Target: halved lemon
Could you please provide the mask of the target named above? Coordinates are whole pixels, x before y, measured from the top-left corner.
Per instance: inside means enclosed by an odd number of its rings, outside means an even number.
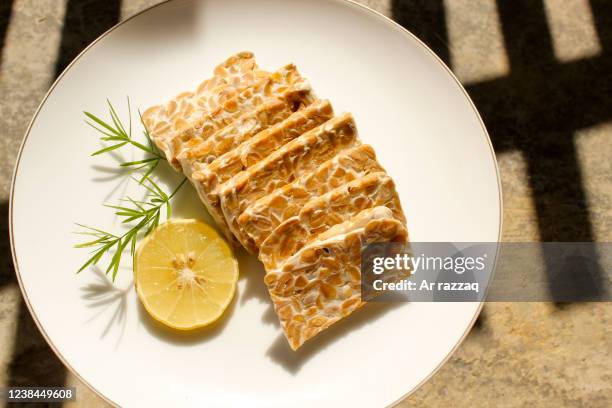
[[[238,264],[229,246],[212,227],[200,221],[190,220],[170,220],[160,225],[141,242],[135,255],[134,266],[135,284],[138,296],[149,314],[158,321],[172,328],[180,330],[191,330],[205,326],[217,320],[229,305],[235,293],[238,276]]]

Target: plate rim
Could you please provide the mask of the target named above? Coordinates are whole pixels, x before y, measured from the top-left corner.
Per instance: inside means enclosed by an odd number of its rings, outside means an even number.
[[[14,270],[24,302],[36,326],[46,342],[54,353],[70,373],[107,403],[116,407],[120,406],[92,385],[70,365],[54,344],[44,329],[32,307],[22,281],[15,250],[13,216],[14,194],[21,158],[32,127],[45,103],[63,78],[76,62],[105,37],[118,28],[143,14],[171,2],[185,1],[187,0],[164,0],[142,10],[109,28],[88,45],[69,63],[55,80],[45,94],[35,111],[27,127],[21,142],[13,170],[9,195],[9,210],[8,214],[10,247]],[[503,193],[499,168],[494,148],[488,131],[477,108],[462,84],[445,62],[420,39],[410,31],[392,19],[373,9],[354,0],[327,0],[342,4],[348,7],[356,7],[375,16],[416,41],[417,45],[433,57],[452,79],[459,88],[469,103],[484,133],[494,166],[496,176],[499,204],[498,222],[499,226],[497,242],[501,242],[503,227]],[[386,407],[393,407],[412,395],[433,377],[449,360],[469,334],[481,312],[485,302],[481,301],[465,331],[453,347],[433,370],[423,379],[404,394]],[[497,253],[494,262],[494,270],[497,264],[498,258]]]

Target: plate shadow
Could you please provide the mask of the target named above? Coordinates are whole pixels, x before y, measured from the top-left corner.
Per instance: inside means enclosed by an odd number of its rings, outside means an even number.
[[[283,334],[280,334],[269,348],[266,353],[272,360],[281,366],[292,375],[296,375],[304,365],[320,352],[328,347],[340,339],[347,336],[353,331],[369,324],[391,311],[400,307],[403,303],[395,302],[369,302],[349,317],[336,323],[326,330],[304,344],[301,348],[296,351],[291,350],[289,345]]]

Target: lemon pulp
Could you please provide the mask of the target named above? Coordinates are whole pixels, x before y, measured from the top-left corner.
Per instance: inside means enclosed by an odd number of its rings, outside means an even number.
[[[238,276],[238,265],[230,247],[213,228],[202,222],[195,220],[171,220],[159,226],[141,242],[135,255],[134,264],[135,283],[138,296],[148,313],[158,321],[170,327],[181,330],[190,330],[205,326],[217,320],[229,305],[234,295]]]

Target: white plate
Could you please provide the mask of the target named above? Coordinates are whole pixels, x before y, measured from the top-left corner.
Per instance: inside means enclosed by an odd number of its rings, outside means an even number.
[[[76,277],[75,272],[87,254],[71,247],[76,241],[74,221],[109,227],[117,220],[100,204],[118,199],[128,186],[100,169],[105,166],[117,166],[111,157],[88,157],[99,145],[96,134],[82,122],[83,109],[103,114],[107,97],[125,113],[125,95],[131,96],[132,105],[142,109],[193,88],[210,73],[214,65],[239,50],[253,50],[261,67],[270,70],[293,61],[312,83],[318,95],[331,99],[337,111],[353,112],[363,141],[374,146],[382,163],[397,182],[413,241],[498,241],[501,225],[500,190],[494,155],[485,128],[463,88],[435,55],[402,27],[364,7],[344,1],[229,0],[183,1],[160,4],[112,29],[81,54],[53,86],[33,120],[20,153],[14,181],[11,208],[11,230],[15,264],[26,301],[42,332],[64,363],[107,399],[123,406],[203,406],[296,407],[327,406],[384,407],[400,399],[429,377],[463,339],[481,308],[479,303],[372,304],[326,332],[296,352],[291,352],[282,335],[263,284],[261,267],[254,258],[242,257],[237,300],[221,324],[204,334],[188,337],[172,336],[157,327],[142,313],[131,285],[129,265],[120,271],[115,288],[104,288],[103,280],[90,270]],[[177,203],[179,215],[204,215],[193,193],[186,189]],[[97,291],[98,298],[88,297],[88,289]],[[175,177],[168,173],[163,179],[169,182]]]

